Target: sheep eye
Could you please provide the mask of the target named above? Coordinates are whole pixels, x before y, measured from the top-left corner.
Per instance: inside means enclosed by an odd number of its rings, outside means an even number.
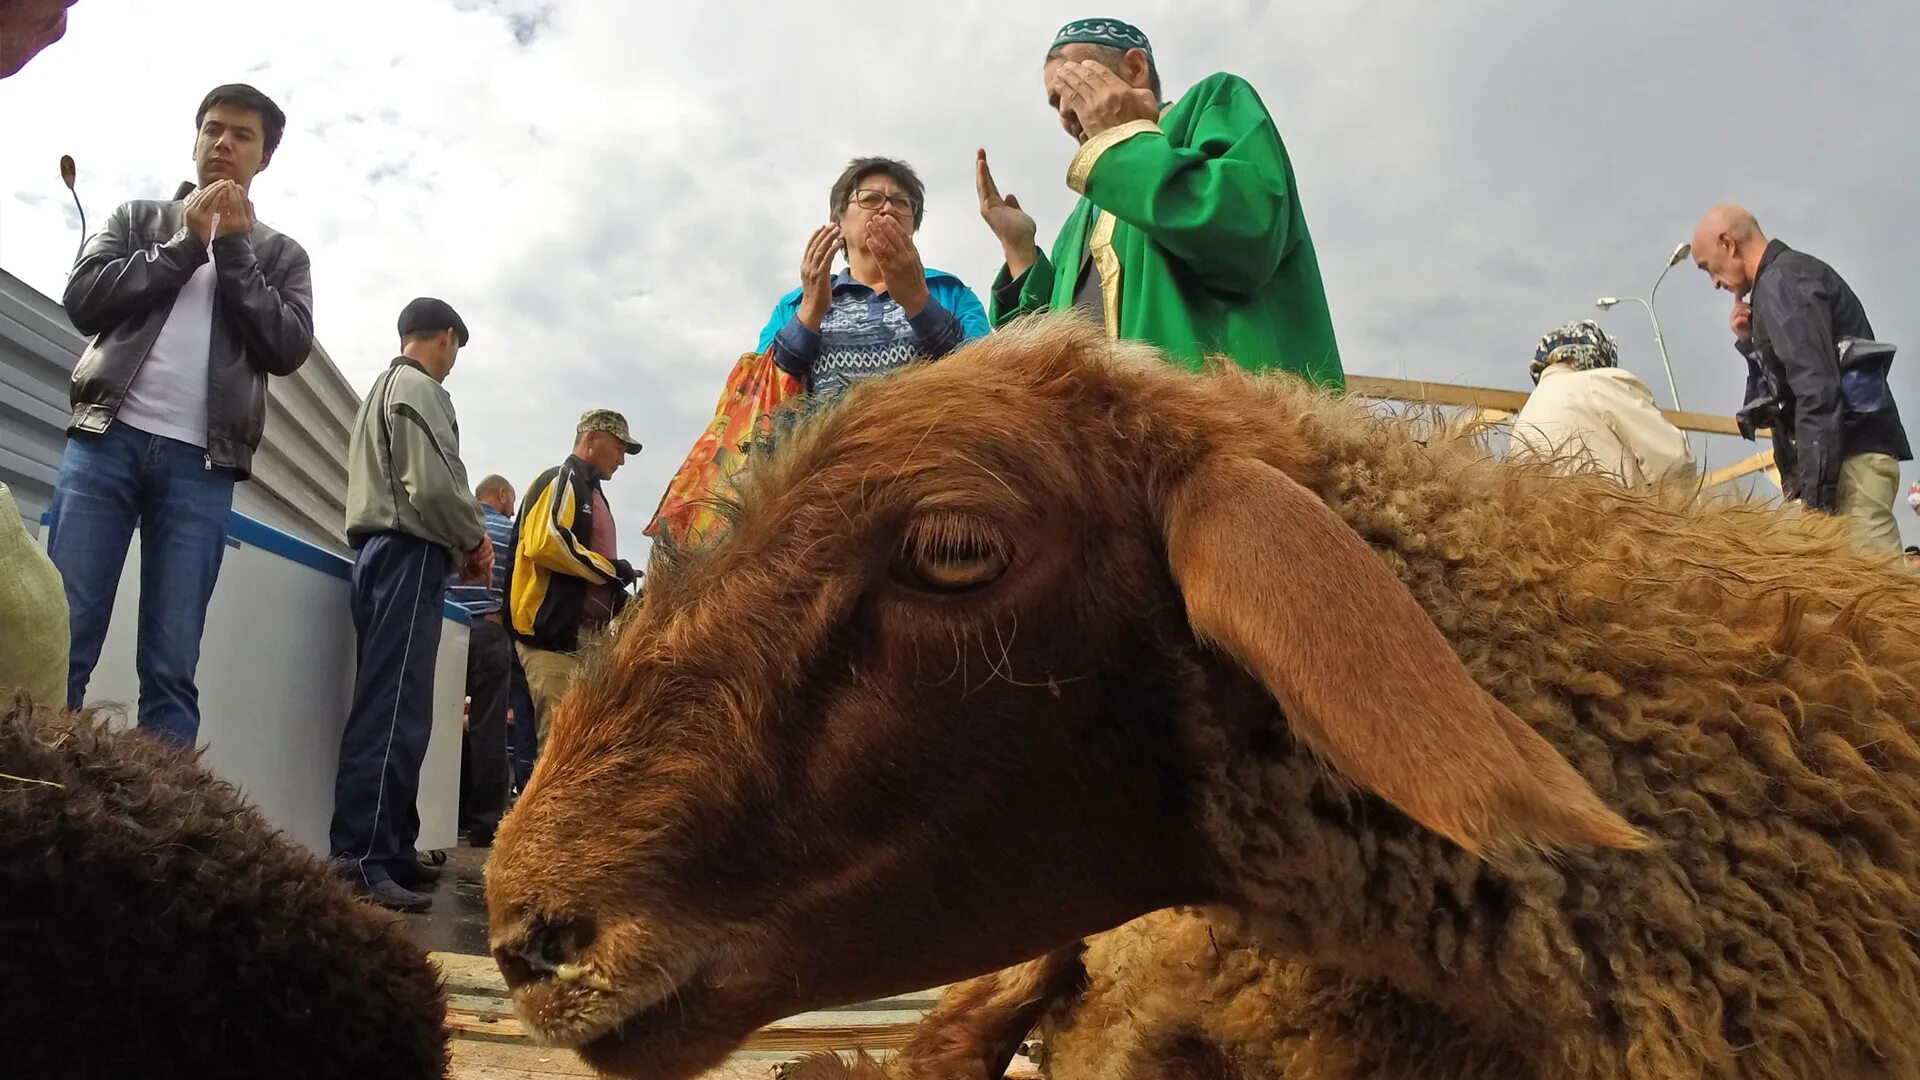
[[[907,530],[895,568],[896,576],[906,585],[928,592],[948,594],[967,592],[992,584],[1004,574],[1011,561],[1010,552],[995,530],[971,514],[939,513],[920,518]]]

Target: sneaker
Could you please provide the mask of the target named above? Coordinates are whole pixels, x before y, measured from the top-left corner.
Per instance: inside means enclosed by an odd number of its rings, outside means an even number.
[[[440,881],[443,874],[440,870],[426,865],[416,856],[412,858],[404,858],[385,867],[391,879],[406,890],[424,890],[434,888]]]
[[[374,879],[370,884],[357,878],[350,882],[357,895],[389,910],[406,913],[421,913],[430,909],[432,901],[430,897],[408,890],[389,878]]]

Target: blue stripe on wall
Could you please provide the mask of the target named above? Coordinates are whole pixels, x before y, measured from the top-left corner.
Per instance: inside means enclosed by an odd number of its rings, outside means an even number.
[[[345,581],[351,581],[352,562],[332,552],[235,511],[230,511],[228,527],[229,544],[246,544]],[[464,609],[450,602],[443,602],[443,617],[462,625],[471,625],[471,618]],[[43,528],[48,524],[50,514],[43,512],[40,520]]]

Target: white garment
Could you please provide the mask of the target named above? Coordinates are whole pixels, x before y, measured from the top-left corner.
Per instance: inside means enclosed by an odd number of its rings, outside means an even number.
[[[127,391],[115,418],[138,430],[204,447],[207,441],[207,410],[211,325],[215,285],[215,267],[211,258],[200,266],[177,293],[170,314]]]
[[[1685,435],[1659,412],[1649,389],[1632,373],[1614,367],[1577,370],[1560,363],[1544,369],[1539,383],[1514,421],[1514,452],[1515,456],[1570,454],[1561,471],[1573,472],[1582,457],[1631,486],[1652,482],[1670,474],[1691,475],[1695,464]]]

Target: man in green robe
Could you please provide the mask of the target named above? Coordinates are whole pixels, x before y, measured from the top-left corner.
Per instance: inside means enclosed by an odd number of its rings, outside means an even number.
[[[996,327],[1029,311],[1075,309],[1105,326],[1110,335],[1155,344],[1179,364],[1198,370],[1207,354],[1223,353],[1248,369],[1282,368],[1328,388],[1345,384],[1314,247],[1302,212],[1289,159],[1272,119],[1254,89],[1240,77],[1222,73],[1205,78],[1178,101],[1164,107],[1150,43],[1138,29],[1116,19],[1084,19],[1069,24],[1058,33],[1042,70],[1045,89],[1065,128],[1081,145],[1068,170],[1067,183],[1082,196],[1047,256],[1035,246],[1036,225],[1013,196],[1001,196],[981,150],[976,174],[982,215],[1001,243],[1006,262],[994,284],[989,318]]]

